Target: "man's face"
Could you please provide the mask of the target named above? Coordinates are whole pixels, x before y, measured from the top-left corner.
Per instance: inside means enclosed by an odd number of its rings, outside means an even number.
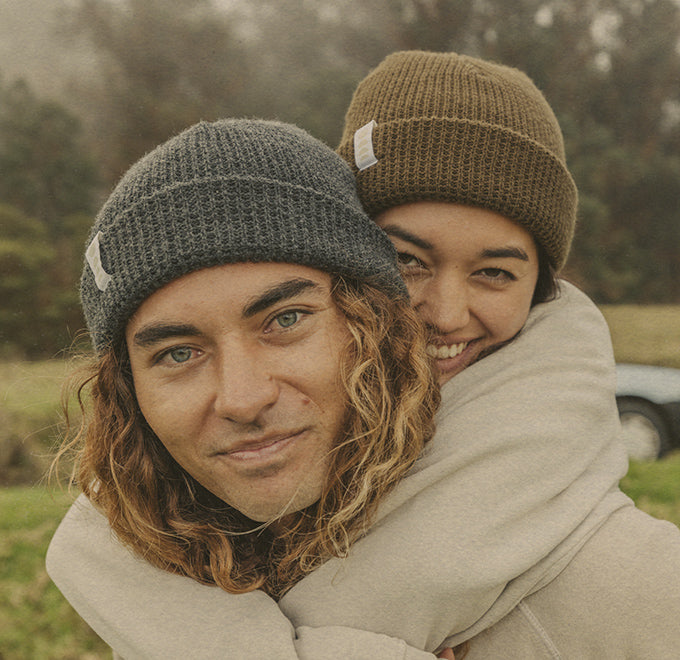
[[[292,264],[240,263],[199,270],[173,281],[147,298],[127,324],[126,336],[137,399],[145,419],[175,460],[208,490],[255,521],[267,521],[280,514],[299,510],[318,501],[327,472],[330,452],[340,434],[346,409],[346,398],[340,379],[340,360],[350,337],[344,319],[331,297],[329,274]]]
[[[439,374],[439,383],[443,384],[477,360],[514,337],[524,324],[528,316],[538,276],[538,255],[534,241],[530,234],[518,224],[493,211],[450,203],[425,201],[394,207],[377,216],[376,222],[389,234],[399,255],[400,266],[414,306],[429,328],[428,353],[435,358]]]

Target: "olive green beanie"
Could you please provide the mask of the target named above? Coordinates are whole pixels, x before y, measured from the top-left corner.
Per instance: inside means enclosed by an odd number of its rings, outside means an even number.
[[[423,200],[454,202],[489,209],[517,222],[543,247],[554,269],[559,270],[567,259],[575,225],[578,192],[566,165],[562,134],[556,117],[542,94],[525,74],[515,69],[463,55],[406,50],[389,55],[358,86],[349,107],[338,152],[352,166],[356,174],[360,199],[371,216],[398,205]]]
[[[395,250],[386,235],[366,216],[357,197],[354,178],[347,164],[329,148],[297,127],[277,122],[237,119],[197,124],[153,150],[129,169],[103,206],[91,230],[81,282],[81,301],[95,350],[100,351],[121,339],[127,321],[146,297],[169,282],[195,270],[228,263],[270,261],[304,265],[331,273],[369,281],[392,296],[407,298],[406,288],[398,272]]]

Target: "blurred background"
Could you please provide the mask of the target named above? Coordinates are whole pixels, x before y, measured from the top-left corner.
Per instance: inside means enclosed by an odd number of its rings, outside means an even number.
[[[82,325],[73,284],[81,267],[83,243],[94,211],[126,168],[152,147],[198,120],[232,116],[276,118],[298,124],[335,148],[340,135],[344,113],[356,83],[390,51],[404,49],[453,50],[492,59],[525,70],[548,97],[564,129],[569,165],[580,189],[580,221],[567,273],[598,303],[680,303],[680,3],[668,0],[0,0],[0,333],[4,355],[32,358],[50,357],[70,342]]]
[[[387,54],[401,49],[454,50],[518,67],[530,75],[553,106],[564,131],[569,165],[580,190],[580,218],[566,274],[599,304],[611,326],[617,360],[680,368],[680,0],[0,0],[0,487],[0,659],[108,657],[104,648],[52,587],[43,569],[44,549],[71,496],[48,492],[41,482],[59,431],[59,389],[70,366],[64,357],[84,326],[78,307],[77,288],[84,244],[94,214],[122,173],[145,152],[200,119],[239,116],[273,118],[297,124],[335,148],[341,132],[344,113],[357,82]],[[633,466],[624,486],[637,502],[655,515],[680,523],[680,461],[673,451],[663,461]],[[680,392],[670,403],[680,411]]]

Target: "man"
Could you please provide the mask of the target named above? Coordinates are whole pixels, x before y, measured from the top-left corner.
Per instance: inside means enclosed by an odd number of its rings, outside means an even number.
[[[92,230],[81,285],[83,308],[97,354],[92,377],[92,414],[70,447],[79,446],[78,482],[87,498],[105,515],[116,536],[152,565],[237,594],[258,590],[277,598],[327,557],[342,556],[370,522],[377,503],[408,471],[431,435],[438,397],[420,325],[409,305],[390,242],[361,210],[350,171],[336,154],[297,128],[276,123],[235,120],[196,125],[158,148],[132,167],[103,206]],[[405,643],[382,637],[378,648],[404,653]],[[60,560],[53,552],[48,557],[49,570],[61,587]],[[62,587],[78,608],[78,594]],[[414,657],[432,657],[413,648]],[[118,647],[125,656],[136,651]]]

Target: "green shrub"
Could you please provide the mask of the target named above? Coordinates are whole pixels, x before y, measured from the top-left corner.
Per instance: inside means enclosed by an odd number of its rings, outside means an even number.
[[[636,503],[639,507],[656,517],[671,521],[680,527],[680,450],[669,455],[662,460],[649,463],[631,463],[628,473],[621,483],[621,487]]]

